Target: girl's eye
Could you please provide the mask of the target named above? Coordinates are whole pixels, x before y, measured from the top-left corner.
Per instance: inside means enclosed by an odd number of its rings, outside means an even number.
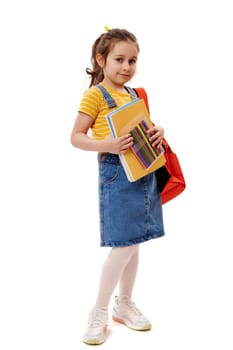
[[[128,62],[129,65],[133,65],[137,63],[135,62],[138,60],[134,59],[130,59]],[[119,58],[121,57],[117,58],[116,57],[116,61],[120,63],[123,63],[124,62],[124,58]]]
[[[131,59],[129,62],[130,66],[131,65],[136,63],[136,60],[135,59]]]

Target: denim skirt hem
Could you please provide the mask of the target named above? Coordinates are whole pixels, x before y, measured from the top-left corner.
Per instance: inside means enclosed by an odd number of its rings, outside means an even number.
[[[124,247],[133,245],[146,242],[152,239],[154,239],[159,238],[164,236],[166,234],[163,232],[159,233],[158,233],[151,235],[146,235],[143,237],[137,239],[125,241],[126,242],[113,242],[101,241],[100,244],[101,247]]]
[[[158,188],[155,174],[151,173],[144,177],[134,182],[129,182],[125,173],[124,169],[118,156],[113,154],[106,153],[98,155],[99,173],[99,206],[100,228],[100,245],[107,247],[122,247],[142,243],[165,235],[164,231],[162,207],[160,194]]]

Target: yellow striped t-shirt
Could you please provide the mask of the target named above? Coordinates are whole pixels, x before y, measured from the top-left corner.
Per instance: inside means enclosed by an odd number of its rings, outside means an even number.
[[[78,111],[86,114],[93,118],[92,130],[92,134],[93,138],[97,140],[101,140],[110,134],[110,130],[106,119],[106,115],[110,112],[119,107],[131,101],[132,99],[131,95],[127,92],[123,93],[108,87],[101,83],[105,88],[116,102],[117,107],[112,108],[108,108],[108,106],[105,100],[101,91],[95,86],[90,87],[84,92]]]

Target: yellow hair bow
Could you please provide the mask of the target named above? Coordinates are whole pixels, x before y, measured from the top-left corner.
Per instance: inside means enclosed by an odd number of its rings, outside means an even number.
[[[108,32],[112,29],[108,26],[104,26],[105,31]]]

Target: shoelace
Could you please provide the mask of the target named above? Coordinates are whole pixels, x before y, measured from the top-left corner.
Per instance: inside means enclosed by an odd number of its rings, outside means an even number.
[[[131,301],[128,301],[124,304],[127,305],[131,312],[132,312],[136,315],[141,316],[142,314],[140,310],[136,307],[135,303]]]
[[[106,316],[106,312],[102,310],[98,309],[96,309],[92,311],[89,318],[89,326],[92,328],[103,326],[105,324]]]

